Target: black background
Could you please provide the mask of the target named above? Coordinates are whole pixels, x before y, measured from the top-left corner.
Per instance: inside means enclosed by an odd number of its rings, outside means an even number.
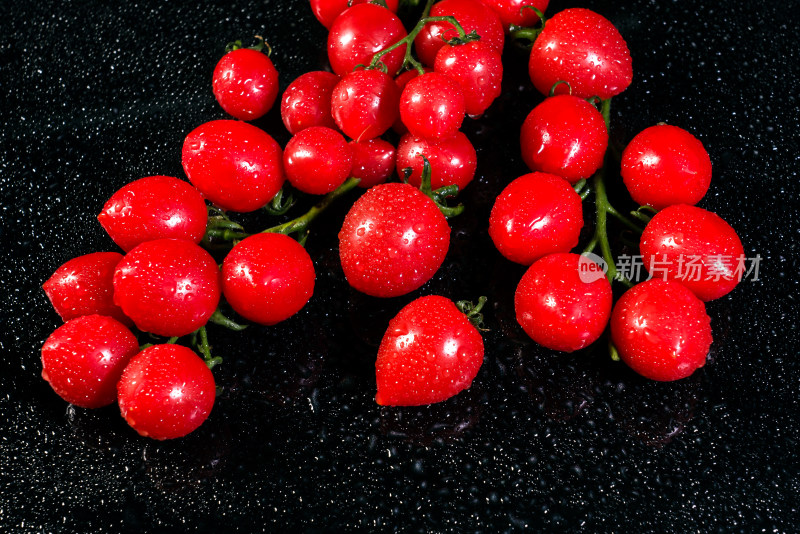
[[[383,302],[350,291],[338,264],[335,232],[351,199],[333,209],[317,225],[307,245],[318,272],[315,297],[299,315],[276,327],[252,327],[238,336],[212,327],[212,344],[226,362],[214,372],[224,390],[204,427],[186,438],[165,443],[140,438],[121,421],[116,406],[94,411],[67,407],[40,378],[39,347],[60,321],[39,287],[60,264],[81,253],[116,249],[94,218],[107,198],[125,183],[154,173],[181,176],[180,149],[184,136],[199,123],[225,116],[211,95],[210,74],[227,41],[261,33],[271,42],[283,89],[300,73],[325,67],[325,32],[304,1],[173,1],[141,0],[128,2],[5,1],[0,4],[0,94],[2,98],[0,170],[3,263],[0,398],[0,529],[4,532],[124,532],[317,530],[494,531],[528,528],[550,531],[796,531],[800,486],[797,333],[798,86],[798,1],[552,1],[548,14],[573,6],[589,7],[611,19],[629,43],[634,62],[634,83],[613,102],[613,141],[623,144],[642,128],[664,121],[689,129],[705,143],[715,167],[711,189],[700,205],[718,213],[738,230],[748,255],[761,254],[761,282],[744,281],[730,296],[708,304],[716,338],[708,365],[688,379],[668,384],[648,382],[609,360],[602,350],[560,356],[528,343],[513,321],[512,291],[523,270],[497,255],[485,231],[492,200],[507,182],[526,171],[518,153],[518,126],[540,98],[530,87],[525,53],[507,46],[505,92],[484,117],[463,127],[479,151],[478,178],[462,195],[469,213],[454,220],[451,250],[442,271],[418,293]],[[473,388],[446,403],[417,409],[379,408],[374,402],[374,354],[388,318],[413,297],[431,293],[471,299],[488,294],[486,359]],[[288,140],[276,108],[257,123],[283,144]],[[249,217],[254,228],[269,222]]]

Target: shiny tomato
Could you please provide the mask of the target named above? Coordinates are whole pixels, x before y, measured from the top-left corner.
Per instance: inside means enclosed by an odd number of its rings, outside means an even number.
[[[442,74],[435,72],[430,72],[416,77],[407,82],[401,94],[400,101],[400,115],[403,123],[413,135],[433,139],[439,139],[453,136],[459,129],[463,121],[466,110],[463,92],[458,82]]]
[[[392,77],[379,70],[371,69],[357,71],[343,75],[339,83],[334,87],[331,98],[331,112],[336,124],[346,135],[358,141],[365,141],[379,136],[389,129],[399,116],[398,110],[400,93]]]
[[[329,30],[333,23],[338,16],[349,7],[355,5],[369,2],[371,0],[310,0],[311,9],[315,17]],[[399,0],[384,0],[387,8],[393,13],[397,13],[399,5]]]
[[[381,6],[367,3],[355,5],[342,12],[331,25],[327,43],[328,57],[333,71],[340,76],[353,71],[359,65],[369,66],[374,55],[407,36],[407,32],[399,18],[389,10]],[[403,64],[406,46],[403,45],[382,57],[381,61],[386,65],[388,73],[393,76]]]
[[[539,16],[531,9],[529,9],[525,6],[532,6],[544,13],[548,6],[550,0],[481,0],[484,4],[492,8],[498,15],[505,29],[508,30],[511,24],[522,27],[532,27],[537,25],[540,21]]]
[[[396,151],[394,146],[386,141],[378,138],[360,142],[354,141],[349,142],[353,157],[353,165],[351,176],[360,180],[359,187],[368,188],[386,181],[395,169],[396,157]]]
[[[401,94],[407,83],[412,79],[420,75],[420,73],[415,69],[403,71],[403,72],[394,78],[400,94]],[[408,130],[403,123],[398,113],[398,117],[392,127],[394,131],[403,136]],[[433,72],[432,68],[425,67],[423,70],[426,72]]]
[[[320,126],[314,126],[301,131],[294,135],[285,147],[284,154],[284,169],[288,180],[294,187],[303,192],[311,194],[325,194],[331,192],[341,185],[349,177],[352,167],[352,151],[344,137],[335,130]]]
[[[240,120],[254,120],[263,116],[271,109],[276,99],[279,88],[278,73],[269,57],[262,52],[246,48],[242,48],[226,53],[216,65],[212,80],[213,93],[218,102],[227,113]]]
[[[477,165],[477,154],[472,144],[464,133],[457,131],[454,136],[439,140],[431,140],[407,134],[401,138],[397,151],[397,170],[399,177],[403,179],[405,169],[411,168],[412,172],[408,180],[411,185],[419,187],[421,183],[421,177],[424,164],[423,155],[429,160],[431,171],[431,185],[433,189],[449,185],[457,185],[461,191],[471,182],[474,177]]]
[[[473,41],[466,44],[453,46],[446,45],[440,49],[436,56],[434,64],[434,70],[451,78],[459,83],[464,95],[466,113],[471,116],[480,116],[501,93],[503,71],[501,55],[483,41]]]
[[[333,89],[341,78],[335,74],[324,71],[313,71],[301,75],[292,82],[283,93],[281,104],[281,115],[284,125],[291,134],[295,134],[304,129],[313,126],[337,127],[331,114],[331,96]]]

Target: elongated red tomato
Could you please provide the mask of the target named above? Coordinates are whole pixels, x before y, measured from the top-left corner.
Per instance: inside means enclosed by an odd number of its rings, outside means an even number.
[[[218,62],[213,73],[212,86],[214,95],[220,105],[227,113],[240,120],[254,120],[263,116],[271,109],[276,99],[279,88],[278,73],[269,57],[262,52],[245,48],[241,48],[227,53]]]
[[[466,44],[453,46],[447,44],[438,51],[434,63],[434,70],[450,77],[459,83],[464,95],[466,113],[473,117],[481,115],[501,93],[503,71],[501,55],[483,41],[473,41]]]
[[[374,55],[405,37],[407,33],[400,19],[389,10],[381,6],[370,3],[354,5],[343,12],[335,19],[330,29],[327,43],[328,57],[333,71],[340,76],[353,71],[358,65],[370,65]],[[384,55],[381,60],[386,65],[388,73],[393,76],[400,68],[403,63],[406,45],[403,45]]]
[[[321,195],[331,192],[341,185],[348,177],[352,169],[352,151],[344,137],[338,132],[332,129],[320,126],[314,126],[298,132],[288,143],[284,151],[284,169],[288,180],[295,188],[306,193]]]
[[[341,78],[335,74],[324,71],[313,71],[304,74],[295,79],[284,91],[281,102],[281,115],[283,123],[291,134],[295,134],[306,128],[314,126],[336,127],[335,123],[331,114],[331,96],[333,89]]]
[[[329,30],[336,18],[349,7],[355,5],[369,2],[371,0],[310,0],[311,9],[315,17]],[[385,0],[386,6],[392,13],[397,13],[399,5],[399,0]]]
[[[413,135],[433,139],[440,139],[453,136],[459,129],[463,121],[466,110],[463,92],[459,84],[454,80],[442,74],[435,72],[431,72],[416,77],[407,82],[401,94],[400,101],[400,116],[403,123]]]
[[[461,191],[471,182],[474,177],[477,165],[477,154],[471,142],[462,132],[457,132],[454,136],[439,140],[431,140],[407,134],[402,137],[397,150],[397,174],[403,179],[406,168],[410,168],[412,172],[408,180],[411,185],[419,187],[421,183],[421,177],[424,164],[423,155],[429,160],[431,171],[431,185],[433,189],[449,185],[457,185]]]
[[[365,141],[379,136],[389,129],[399,116],[398,104],[399,106],[400,92],[392,77],[379,70],[372,69],[368,70],[360,70],[344,75],[333,90],[331,98],[331,112],[337,126],[347,135],[356,141]]]

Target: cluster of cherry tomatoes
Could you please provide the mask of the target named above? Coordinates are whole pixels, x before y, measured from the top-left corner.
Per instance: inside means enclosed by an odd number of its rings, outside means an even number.
[[[703,365],[712,337],[703,302],[729,293],[742,276],[718,258],[744,256],[737,234],[720,217],[694,206],[708,190],[712,166],[703,145],[684,129],[659,124],[638,134],[622,153],[621,175],[634,200],[655,212],[636,211],[634,222],[608,204],[602,171],[608,147],[608,102],[632,82],[631,58],[624,40],[608,20],[586,9],[568,9],[545,21],[546,0],[445,0],[427,3],[418,24],[408,32],[396,14],[398,1],[310,0],[313,13],[329,30],[327,49],[332,72],[316,71],[301,75],[288,86],[280,101],[281,118],[292,137],[283,150],[269,134],[246,122],[264,116],[278,100],[278,74],[262,44],[249,49],[235,43],[213,71],[213,93],[223,109],[237,120],[213,120],[189,132],[183,145],[182,164],[190,183],[172,177],[153,176],[134,181],[112,195],[97,219],[124,253],[98,252],[69,260],[43,286],[64,324],[47,339],[42,350],[43,376],[63,399],[88,409],[118,402],[124,419],[141,434],[158,439],[181,437],[201,425],[212,409],[216,389],[205,328],[208,321],[241,328],[218,311],[222,297],[241,318],[269,326],[295,315],[314,294],[315,266],[303,246],[309,224],[328,204],[356,186],[366,189],[348,211],[338,235],[341,265],[349,285],[370,296],[386,298],[409,294],[430,280],[443,263],[451,241],[448,219],[464,208],[445,204],[475,177],[476,149],[459,129],[466,115],[478,118],[500,94],[503,69],[500,55],[507,35],[526,35],[533,40],[529,66],[532,84],[549,97],[531,111],[521,130],[522,157],[533,172],[511,181],[496,200],[487,225],[498,251],[511,261],[530,266],[517,287],[515,302],[517,321],[533,340],[557,351],[574,352],[595,342],[611,322],[611,338],[621,358],[640,374],[660,381],[682,378]],[[376,358],[377,403],[388,405],[416,405],[442,401],[469,387],[482,365],[484,348],[478,325],[484,299],[475,305],[432,295],[415,299],[390,321]],[[631,281],[615,275],[606,226],[609,215],[635,230],[647,220],[639,245],[647,268],[660,259],[665,279],[638,283],[614,304],[610,280]],[[287,189],[325,197],[305,215],[258,233],[249,234],[226,212],[287,211]],[[587,257],[573,253],[583,227],[583,199],[595,193],[596,231],[585,253],[600,248],[610,272],[587,281],[581,271]],[[232,244],[220,267],[201,245],[222,240]],[[170,340],[141,348],[131,327]],[[698,255],[698,281],[688,276],[681,258]],[[380,137],[391,128],[401,136],[397,147]],[[175,342],[186,335],[202,356]]]

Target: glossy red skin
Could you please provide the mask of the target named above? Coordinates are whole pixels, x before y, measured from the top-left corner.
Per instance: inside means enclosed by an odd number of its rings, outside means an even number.
[[[331,100],[331,112],[336,125],[350,138],[360,141],[364,141],[380,136],[389,129],[399,116],[398,110],[400,93],[392,77],[379,70],[359,70],[342,76],[341,80],[333,89]]]
[[[412,69],[401,72],[402,73],[395,77],[395,82],[401,94],[407,83],[412,79],[420,75],[416,69]],[[398,112],[398,116],[392,127],[394,131],[403,136],[408,130],[399,116],[399,110]],[[433,72],[433,68],[424,67],[424,72]]]
[[[501,56],[483,41],[473,41],[467,44],[454,46],[446,45],[440,49],[436,56],[434,64],[434,70],[449,77],[458,82],[462,89],[465,101],[466,113],[471,116],[480,116],[501,93],[501,87],[503,72]]]
[[[466,110],[463,93],[458,82],[442,74],[435,72],[431,72],[414,78],[408,81],[401,94],[400,101],[400,116],[403,123],[413,135],[433,139],[440,139],[453,136],[459,129],[463,121]]]
[[[333,72],[341,76],[353,71],[360,64],[366,66],[370,64],[374,55],[407,36],[407,32],[399,18],[389,10],[375,4],[359,4],[349,8],[339,15],[331,26],[327,42],[328,56]],[[406,46],[404,45],[383,56],[381,60],[385,64],[390,75],[394,75],[400,68],[403,62]]]
[[[207,208],[202,195],[196,188],[182,180],[166,176],[150,176],[131,182],[114,193],[106,203],[97,219],[115,243],[127,253],[142,242],[164,238],[185,239],[199,244],[205,234],[207,223]]]
[[[529,61],[529,74],[534,85],[542,94],[548,95],[553,85],[560,80],[570,84],[573,95],[583,98],[595,96],[606,99],[623,92],[630,84],[633,76],[631,56],[626,43],[616,28],[604,17],[587,9],[575,8],[561,11],[548,20],[543,30],[534,42]],[[556,94],[566,94],[569,88],[562,84],[556,88]]]
[[[685,205],[674,205],[666,208],[656,214],[646,226],[640,240],[640,249],[644,264],[653,277],[680,281],[704,302],[722,297],[732,291],[742,278],[743,270],[736,268],[744,258],[744,248],[735,230],[718,215],[698,207]],[[686,266],[692,256],[700,256],[699,281],[691,267]],[[727,257],[723,263],[713,256]],[[714,280],[716,271],[720,273],[719,280]]]
[[[271,109],[276,99],[279,88],[278,73],[269,57],[264,53],[250,49],[243,48],[229,52],[222,57],[215,67],[212,80],[213,93],[218,102],[227,113],[238,119],[248,121],[260,118]]]
[[[411,185],[419,187],[421,183],[421,176],[424,165],[424,161],[420,155],[424,155],[429,161],[431,168],[431,185],[434,190],[449,185],[457,185],[461,191],[471,182],[474,177],[477,164],[477,154],[469,139],[461,132],[457,132],[454,136],[440,140],[429,140],[409,134],[404,135],[401,139],[397,151],[397,174],[402,180],[405,168],[412,168],[412,173],[408,180]]]
[[[353,157],[351,176],[360,180],[359,187],[368,188],[386,181],[395,169],[396,151],[395,147],[387,141],[377,138],[361,142],[353,141],[349,143]]]
[[[216,387],[214,378],[204,361],[191,350],[181,345],[169,344],[149,347],[134,357],[125,369],[117,387],[121,414],[128,424],[141,435],[159,440],[172,439],[182,437],[197,429],[208,417],[215,401]]]
[[[612,340],[622,360],[637,373],[652,380],[669,381],[685,378],[704,365],[712,340],[710,320],[706,312],[704,303],[682,284],[673,281],[649,280],[636,285],[624,293],[615,306],[610,320]]]
[[[702,143],[689,132],[679,127],[663,124],[647,128],[635,136],[622,153],[621,168],[621,176],[634,201],[641,205],[648,205],[659,210],[671,205],[680,204],[694,205],[701,200],[708,190],[712,175],[712,166],[710,158]]]
[[[313,71],[304,74],[295,79],[284,91],[281,102],[281,115],[284,125],[291,134],[295,134],[306,128],[314,126],[323,126],[331,128],[336,128],[331,112],[331,96],[333,89],[340,80],[338,75],[324,71]]]
[[[520,142],[523,159],[531,170],[555,174],[564,178],[572,184],[582,179],[588,178],[602,166],[608,143],[608,133],[602,114],[592,105],[580,98],[568,95],[560,95],[547,98],[533,109],[525,120],[521,129]]]
[[[315,17],[329,30],[333,23],[338,16],[350,6],[369,2],[371,0],[310,0],[311,9]],[[399,5],[399,0],[385,0],[386,6],[392,13],[397,13]]]
[[[522,27],[532,27],[537,25],[540,20],[534,11],[530,9],[523,9],[524,6],[531,6],[536,8],[544,14],[549,4],[549,0],[482,0],[483,3],[493,9],[499,17],[507,32],[511,24]]]
[[[604,331],[611,315],[613,297],[610,283],[606,277],[601,275],[589,283],[583,281],[579,272],[581,255],[569,253],[549,254],[533,263],[523,276],[515,292],[515,310],[517,321],[531,338],[540,345],[557,351],[570,352],[582,349],[595,342]]]
[[[209,200],[223,209],[244,212],[254,211],[266,205],[280,189],[284,181],[281,147],[267,133],[247,123],[229,120],[216,120],[204,124],[189,133],[184,141],[182,153],[182,165],[191,183]]]
[[[98,252],[84,255],[71,259],[59,267],[43,285],[43,289],[59,316],[66,321],[82,316],[96,314],[112,317],[125,324],[133,324],[113,302],[113,275],[116,267],[123,257],[120,253],[112,252]]]
[[[489,227],[489,234],[499,252],[507,259],[527,266],[545,255],[560,252],[568,252],[577,245],[581,229],[583,225],[582,204],[580,197],[565,180],[557,176],[544,173],[535,172],[521,176],[510,183],[497,198],[490,214]]]
[[[116,384],[129,360],[139,351],[138,341],[128,328],[113,318],[99,315],[86,315],[68,321],[53,332],[44,343],[41,355],[43,369],[42,376],[62,399],[74,405],[86,408],[96,408],[112,404],[116,399]]]
[[[342,268],[349,284],[359,291],[375,297],[393,297],[410,293],[432,278],[443,262],[449,247],[450,229],[446,219],[434,202],[411,185],[399,183],[378,184],[364,193],[354,204],[346,216],[339,234],[339,249]]]
[[[390,322],[379,348],[376,363],[377,393],[375,399],[379,405],[410,406],[429,404],[443,401],[470,387],[483,362],[484,348],[482,337],[466,316],[449,299],[439,296],[426,296],[417,299],[405,306]]]
[[[250,320],[263,325],[273,325],[295,315],[308,301],[313,293],[315,282],[315,270],[309,254],[296,240],[283,234],[263,233],[250,236],[235,245],[223,262],[222,271],[223,293],[227,301],[237,313]]]
[[[478,0],[443,0],[433,5],[429,16],[454,16],[467,34],[474,30],[480,35],[480,40],[498,53],[502,55],[505,37],[503,26],[498,15],[491,9]],[[444,39],[449,40],[458,37],[458,33],[454,26],[448,22],[428,22],[414,40],[414,50],[422,63],[428,66],[434,65],[436,55],[445,43]]]
[[[209,253],[195,244],[184,240],[163,239],[143,243],[127,254],[117,266],[113,279],[114,291],[114,301],[135,324],[138,329],[167,337],[188,335],[205,324],[217,307],[221,293],[219,269]]]
[[[343,136],[333,129],[318,126],[305,129],[293,136],[286,146],[284,152],[284,169],[288,180],[294,187],[303,192],[311,194],[325,194],[334,190],[342,184],[349,176],[352,168],[352,150]]]

